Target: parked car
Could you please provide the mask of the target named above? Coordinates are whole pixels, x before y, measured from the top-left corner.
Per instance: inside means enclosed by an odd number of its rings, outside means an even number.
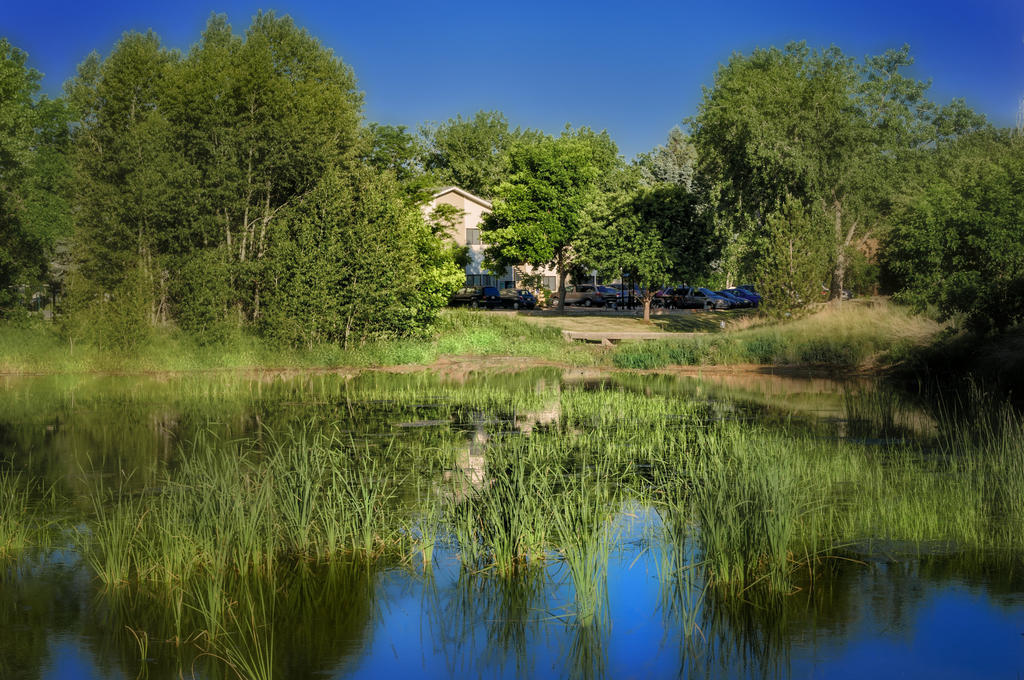
[[[635,286],[631,287],[625,284],[616,284],[612,286],[617,292],[618,303],[620,307],[626,307],[631,301],[635,305],[642,305],[643,297],[645,294],[645,289]]]
[[[537,303],[537,298],[529,290],[523,289],[507,288],[500,291],[500,301],[502,307],[514,309],[533,309]]]
[[[606,305],[613,306],[621,306],[623,303],[621,290],[615,287],[607,286],[597,286],[599,291],[605,299]]]
[[[760,305],[762,297],[754,291],[753,286],[748,286],[746,287],[738,287],[726,289],[726,291],[749,300],[753,303],[752,306],[757,307]]]
[[[666,288],[661,288],[655,292],[652,298],[652,307],[663,307],[667,308],[672,306],[672,296],[675,289],[670,287]]]
[[[501,300],[499,291],[496,287],[486,286],[488,287],[471,286],[460,289],[449,298],[449,305],[453,306],[462,305],[473,307],[484,307],[493,308],[501,304]]]
[[[566,290],[565,301],[565,305],[582,305],[587,307],[596,306],[604,306],[607,301],[605,295],[592,285],[580,285],[576,286],[567,286]]]
[[[677,308],[706,309],[728,309],[734,306],[732,302],[720,295],[706,288],[695,288],[686,286],[675,289],[671,295],[671,305]]]
[[[748,298],[733,293],[727,290],[714,291],[734,304],[733,305],[734,308],[746,308],[753,307],[754,303]]]

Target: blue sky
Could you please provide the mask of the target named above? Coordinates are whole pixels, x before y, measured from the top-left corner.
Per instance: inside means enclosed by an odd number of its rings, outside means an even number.
[[[959,96],[999,125],[1013,125],[1024,85],[1024,0],[785,2],[678,1],[674,2],[511,2],[333,2],[294,1],[268,5],[235,0],[198,2],[61,2],[8,0],[0,14],[0,34],[29,53],[31,64],[44,74],[43,89],[54,95],[90,50],[106,55],[123,31],[154,29],[168,46],[185,50],[196,40],[211,12],[226,13],[237,32],[243,32],[260,6],[288,14],[353,67],[366,97],[366,119],[410,126],[485,109],[502,110],[514,125],[557,132],[567,123],[608,130],[627,159],[664,141],[668,130],[695,112],[702,86],[712,84],[714,70],[734,52],[806,39],[812,46],[836,45],[857,58],[909,43],[916,61],[913,76],[932,80],[932,98],[942,103]]]

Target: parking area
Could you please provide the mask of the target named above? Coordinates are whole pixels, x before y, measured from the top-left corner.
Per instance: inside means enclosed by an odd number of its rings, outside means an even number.
[[[594,308],[567,308],[563,314],[553,309],[540,309],[527,311],[499,310],[481,311],[487,314],[516,314],[518,318],[533,324],[557,328],[564,331],[593,332],[663,332],[667,333],[688,332],[715,332],[751,315],[751,310],[704,311],[699,310],[657,309],[651,311],[651,324],[644,323],[641,310]]]

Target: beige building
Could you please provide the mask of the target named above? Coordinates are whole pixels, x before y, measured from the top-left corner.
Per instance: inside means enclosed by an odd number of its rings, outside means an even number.
[[[491,202],[470,193],[458,187],[450,186],[437,191],[423,207],[424,214],[429,215],[438,205],[445,204],[451,205],[460,211],[460,216],[449,233],[457,245],[467,247],[469,259],[466,269],[466,286],[492,285],[500,288],[515,287],[524,274],[539,273],[542,277],[542,285],[553,291],[557,289],[557,276],[554,270],[550,269],[537,270],[526,267],[509,268],[500,273],[489,272],[483,267],[485,245],[480,240],[480,225],[485,215],[491,212],[493,208]]]

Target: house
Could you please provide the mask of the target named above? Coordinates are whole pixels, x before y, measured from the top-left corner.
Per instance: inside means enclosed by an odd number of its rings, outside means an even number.
[[[501,288],[516,287],[524,275],[541,274],[542,286],[553,291],[557,289],[558,276],[553,269],[535,269],[527,266],[510,268],[498,274],[486,270],[483,266],[485,245],[480,240],[480,225],[485,215],[493,210],[491,202],[455,186],[450,186],[439,190],[423,206],[424,215],[428,215],[440,204],[452,205],[460,211],[460,215],[449,234],[458,246],[467,246],[469,261],[466,267],[466,286],[480,286],[489,285]]]

